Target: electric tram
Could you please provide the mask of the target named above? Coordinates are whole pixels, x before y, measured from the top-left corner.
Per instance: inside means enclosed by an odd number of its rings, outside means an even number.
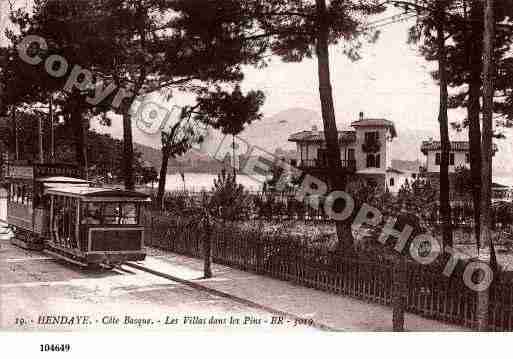
[[[32,164],[16,162],[7,165],[5,177],[8,187],[7,221],[14,231],[13,243],[26,249],[43,250],[57,257],[82,266],[96,266],[101,265],[112,267],[126,261],[145,260],[144,241],[144,226],[141,222],[141,208],[151,200],[146,194],[118,189],[95,187],[88,181],[83,179],[83,173],[75,166],[51,164]]]

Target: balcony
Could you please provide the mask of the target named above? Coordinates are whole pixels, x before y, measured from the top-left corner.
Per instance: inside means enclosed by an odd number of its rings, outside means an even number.
[[[311,159],[305,160],[300,161],[298,167],[303,170],[328,170],[332,169],[328,167],[327,161],[318,159]],[[356,172],[356,160],[342,160],[342,168],[350,172]]]

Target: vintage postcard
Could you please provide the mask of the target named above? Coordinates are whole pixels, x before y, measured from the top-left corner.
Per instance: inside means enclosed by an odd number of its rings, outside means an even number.
[[[6,333],[188,333],[265,333],[309,335],[332,332],[512,332],[513,328],[513,1],[507,0],[0,0],[0,330]],[[40,342],[39,352],[70,352],[71,345]]]

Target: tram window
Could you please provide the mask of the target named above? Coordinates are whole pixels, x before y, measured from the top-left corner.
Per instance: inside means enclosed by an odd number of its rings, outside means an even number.
[[[138,205],[134,203],[125,203],[127,204],[122,204],[121,207],[122,211],[121,212],[122,216],[121,220],[121,224],[138,224]]]
[[[82,206],[82,224],[100,224],[102,215],[101,214],[101,205],[97,203],[84,203]]]
[[[119,224],[120,220],[120,207],[118,203],[106,203],[104,209],[104,223],[107,224]]]
[[[17,185],[16,194],[15,202],[18,203],[22,203],[22,187],[21,185]]]
[[[77,214],[76,210],[77,206],[77,199],[73,198],[69,200],[69,209],[68,207],[69,217],[68,237],[70,240],[70,246],[72,247],[76,247],[75,228],[75,227],[77,223]]]
[[[20,184],[18,194],[18,203],[23,204],[24,200],[24,198],[25,186],[21,186]]]
[[[32,206],[32,193],[28,191],[26,193],[25,200],[25,204],[29,205],[27,206]]]

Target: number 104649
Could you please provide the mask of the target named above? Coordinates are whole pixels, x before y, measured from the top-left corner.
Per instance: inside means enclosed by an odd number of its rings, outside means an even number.
[[[43,352],[67,352],[71,350],[71,345],[69,344],[41,344],[40,347],[40,351]]]

